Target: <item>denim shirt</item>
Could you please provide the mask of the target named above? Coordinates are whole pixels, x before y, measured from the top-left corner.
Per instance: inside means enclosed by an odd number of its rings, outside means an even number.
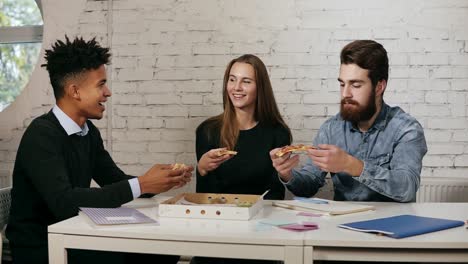
[[[420,174],[422,167],[422,160],[427,151],[427,147],[422,127],[417,120],[398,107],[391,107],[383,103],[382,108],[374,123],[368,131],[362,132],[349,121],[344,121],[339,114],[327,120],[321,127],[314,141],[314,145],[325,144],[336,145],[351,155],[363,161],[364,165],[362,173],[357,177],[353,177],[345,172],[331,173],[331,177],[334,185],[334,200],[343,201],[387,201],[408,202],[415,201],[420,182]],[[293,177],[285,186],[293,193],[298,196],[311,197],[324,185],[327,172],[322,171],[309,160],[302,168],[292,170]]]

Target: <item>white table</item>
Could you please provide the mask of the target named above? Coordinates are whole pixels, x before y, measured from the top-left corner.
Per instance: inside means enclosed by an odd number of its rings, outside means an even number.
[[[83,214],[52,225],[48,227],[49,255],[49,264],[66,263],[66,249],[87,249],[113,251],[163,254],[174,255],[185,255],[252,259],[281,260],[288,264],[303,264],[303,233],[285,230],[272,226],[258,224],[259,219],[270,217],[284,219],[296,218],[296,212],[289,210],[278,210],[270,206],[265,207],[252,221],[209,220],[157,217],[156,201],[152,201],[153,208],[138,208],[142,212],[158,220],[161,225],[131,225],[104,227],[97,227]]]
[[[376,206],[377,210],[360,213],[319,219],[321,229],[311,232],[304,233],[304,263],[311,264],[315,260],[379,261],[400,262],[438,262],[442,263],[455,262],[468,263],[468,229],[460,227],[402,239],[397,239],[354,231],[335,227],[339,224],[403,214],[412,214],[422,216],[444,218],[464,221],[468,219],[468,203],[410,203],[406,204],[394,203],[368,203]]]
[[[149,225],[133,225],[106,227],[95,227],[83,214],[53,225],[49,226],[49,255],[50,263],[66,263],[66,248],[182,255],[254,259],[281,260],[288,264],[312,264],[314,260],[397,261],[414,262],[468,262],[468,230],[463,227],[402,239],[396,239],[337,228],[337,224],[408,213],[425,216],[464,220],[468,219],[468,204],[453,204],[443,203],[419,204],[373,203],[378,210],[341,216],[313,218],[296,216],[297,212],[268,205],[251,221],[206,220],[190,219],[165,218],[157,216],[157,207],[138,209],[161,222],[159,226]],[[303,232],[295,232],[257,224],[262,218],[305,220],[316,222],[321,226],[319,230]],[[149,200],[153,206],[156,201]]]

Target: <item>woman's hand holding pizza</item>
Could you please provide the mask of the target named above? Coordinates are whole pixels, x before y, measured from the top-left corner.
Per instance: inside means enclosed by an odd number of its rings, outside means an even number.
[[[237,152],[228,150],[225,148],[219,148],[215,149],[212,149],[204,154],[203,154],[198,163],[198,171],[201,176],[204,176],[209,172],[217,168],[224,162],[228,160],[238,153]]]

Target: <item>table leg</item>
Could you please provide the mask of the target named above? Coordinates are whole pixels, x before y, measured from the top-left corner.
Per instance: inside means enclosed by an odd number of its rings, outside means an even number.
[[[311,246],[305,246],[304,249],[304,264],[313,264],[313,247]]]
[[[64,246],[64,236],[59,234],[48,234],[48,244],[49,260],[49,264],[66,264],[67,262],[67,252]]]
[[[284,264],[303,264],[303,247],[301,246],[286,246]]]

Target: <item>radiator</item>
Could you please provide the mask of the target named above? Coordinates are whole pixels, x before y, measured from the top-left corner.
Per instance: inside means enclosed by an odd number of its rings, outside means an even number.
[[[8,170],[0,170],[0,188],[3,188],[11,186],[11,172]]]
[[[417,202],[468,202],[468,179],[456,178],[422,178],[419,191],[417,193]]]

